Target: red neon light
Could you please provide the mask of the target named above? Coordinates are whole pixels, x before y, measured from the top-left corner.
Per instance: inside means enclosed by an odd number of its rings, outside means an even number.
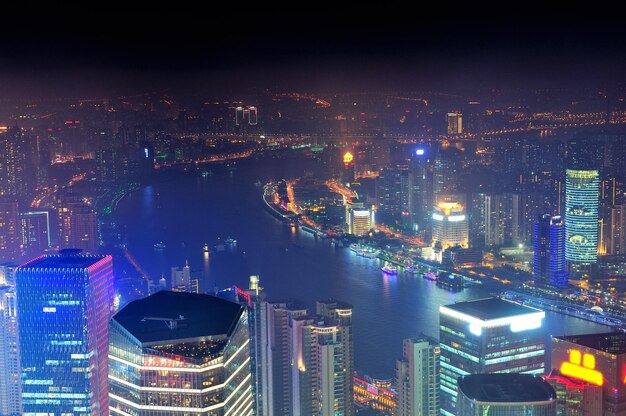
[[[604,378],[601,372],[595,370],[595,364],[596,366],[595,357],[591,354],[586,353],[583,355],[579,350],[570,350],[569,362],[564,362],[561,364],[560,371],[562,375],[568,376],[588,382],[602,387],[604,380]]]

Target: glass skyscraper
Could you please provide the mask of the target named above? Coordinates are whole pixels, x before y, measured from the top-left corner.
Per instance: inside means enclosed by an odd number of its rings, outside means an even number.
[[[15,284],[15,271],[18,264],[10,263],[1,263],[0,268],[0,416],[16,416],[22,414],[21,403],[21,376],[19,354],[20,356],[19,345]]]
[[[534,254],[533,273],[535,282],[541,284],[545,284],[560,288],[568,286],[568,277],[565,258],[565,236],[564,223],[561,216],[552,216],[549,214],[542,214],[535,223],[534,242]]]
[[[566,236],[565,251],[566,260],[573,264],[590,264],[597,262],[598,238],[598,222],[599,188],[600,183],[598,170],[580,170],[566,169],[565,200],[565,232]]]
[[[556,416],[557,404],[557,396],[551,385],[539,376],[520,374],[479,374],[460,377],[458,384],[458,416]]]
[[[62,250],[59,254],[42,256],[20,266],[16,272],[16,284],[22,370],[22,391],[23,411],[25,415],[92,415],[108,413],[107,377],[108,327],[113,295],[113,273],[111,256],[82,255],[79,250]]]
[[[246,416],[255,414],[247,310],[245,306],[209,295],[180,292],[161,291],[144,299],[132,301],[113,317],[110,322],[109,373],[110,414],[126,416],[188,416],[197,415],[210,416],[237,415]]]
[[[541,327],[546,312],[497,298],[487,298],[479,300],[459,303],[440,307],[440,392],[441,414],[445,416],[457,415],[457,379],[461,376],[484,373],[512,373],[543,374],[545,365],[545,349]]]

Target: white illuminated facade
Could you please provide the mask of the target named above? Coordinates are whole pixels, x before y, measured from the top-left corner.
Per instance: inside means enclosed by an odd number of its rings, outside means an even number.
[[[15,415],[22,414],[21,397],[21,380],[19,344],[14,272],[17,264],[5,263],[0,265],[0,415]]]
[[[433,244],[441,245],[441,250],[458,245],[464,247],[468,247],[468,219],[466,214],[465,207],[460,201],[439,201],[433,208],[432,221],[432,236]]]
[[[231,415],[253,415],[255,411],[251,369],[250,343],[246,307],[211,296],[176,292],[160,292],[145,299],[130,303],[112,319],[109,331],[109,411],[111,415],[154,416],[177,415],[183,416],[204,415],[226,416]]]
[[[374,210],[370,209],[362,208],[351,208],[348,214],[348,221],[349,233],[358,236],[366,236],[369,232],[375,225],[375,214]]]
[[[440,391],[442,415],[456,415],[457,390],[456,381],[459,376],[486,373],[510,373],[543,374],[545,370],[545,349],[541,327],[546,314],[543,311],[497,298],[489,298],[466,302],[462,302],[440,307],[440,364],[441,368]]]

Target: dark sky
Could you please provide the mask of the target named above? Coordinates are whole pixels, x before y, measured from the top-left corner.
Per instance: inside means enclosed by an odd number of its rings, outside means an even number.
[[[16,19],[0,28],[0,46],[5,53],[0,65],[0,93],[7,95],[70,95],[130,92],[167,87],[185,90],[199,88],[223,92],[262,88],[327,90],[396,89],[404,90],[509,87],[611,86],[621,81],[625,73],[626,27],[614,17],[567,13],[564,9],[546,10],[545,17],[537,17],[537,12],[505,11],[500,15],[489,14],[497,9],[460,8],[448,3],[440,13],[417,12],[401,4],[369,10],[365,4],[343,10],[316,3],[314,8],[303,10],[310,2],[270,8],[260,1],[254,6],[238,3],[223,3],[230,11],[209,15],[190,11],[154,10],[135,15],[124,10],[93,10],[82,15],[69,10],[27,21]]]

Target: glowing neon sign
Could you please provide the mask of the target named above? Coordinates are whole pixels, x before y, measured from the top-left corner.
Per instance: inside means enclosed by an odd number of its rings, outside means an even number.
[[[577,350],[571,350],[569,356],[569,362],[564,362],[561,364],[560,371],[562,375],[568,376],[594,384],[599,386],[603,386],[604,379],[602,373],[596,370],[595,369],[596,363],[594,355],[587,353],[583,354]]]

